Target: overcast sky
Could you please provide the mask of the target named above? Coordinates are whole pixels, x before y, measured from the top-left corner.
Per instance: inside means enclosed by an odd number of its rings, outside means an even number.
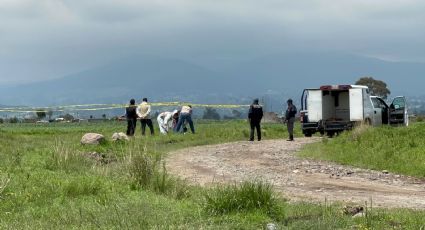
[[[54,78],[73,73],[120,58],[135,54],[150,54],[159,56],[198,60],[222,60],[254,57],[279,52],[318,52],[342,52],[394,61],[406,61],[425,62],[425,1],[421,0],[275,0],[186,0],[182,1],[166,0],[158,1],[146,0],[0,0],[0,85],[40,80]]]

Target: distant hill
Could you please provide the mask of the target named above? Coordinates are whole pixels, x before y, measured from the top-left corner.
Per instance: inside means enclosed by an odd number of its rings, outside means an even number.
[[[148,97],[155,101],[163,101],[178,100],[205,103],[248,103],[252,97],[266,97],[270,105],[280,106],[287,96],[298,100],[303,88],[316,87],[325,84],[348,84],[353,83],[361,76],[372,76],[387,82],[394,95],[399,94],[415,95],[423,92],[422,88],[425,82],[425,65],[421,63],[396,63],[350,55],[336,54],[298,53],[294,54],[288,53],[260,57],[246,61],[240,61],[227,64],[227,68],[210,69],[182,60],[153,57],[135,56],[123,59],[95,68],[58,79],[6,88],[0,90],[0,103],[18,105],[50,105],[84,103],[103,103],[126,102],[131,98],[139,100],[143,97]]]

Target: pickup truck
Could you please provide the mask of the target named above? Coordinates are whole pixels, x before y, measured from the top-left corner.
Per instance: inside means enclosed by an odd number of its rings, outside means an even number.
[[[350,130],[358,124],[363,123],[374,126],[379,126],[383,124],[400,125],[408,126],[408,120],[407,105],[405,97],[400,96],[395,98],[391,105],[387,105],[385,101],[379,97],[371,95],[368,87],[359,85],[325,85],[318,88],[304,89],[301,99],[300,121],[301,120],[303,134],[307,137],[311,137],[314,133],[319,132],[323,135],[326,133],[330,137],[345,130]]]

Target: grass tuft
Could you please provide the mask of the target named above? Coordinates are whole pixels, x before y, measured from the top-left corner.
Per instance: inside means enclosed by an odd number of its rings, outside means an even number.
[[[244,182],[238,186],[237,184],[231,185],[222,185],[215,188],[208,192],[205,196],[205,203],[204,207],[207,212],[213,215],[221,215],[236,212],[250,212],[259,210],[270,216],[276,216],[283,213],[278,204],[279,202],[274,193],[271,185],[263,182]]]

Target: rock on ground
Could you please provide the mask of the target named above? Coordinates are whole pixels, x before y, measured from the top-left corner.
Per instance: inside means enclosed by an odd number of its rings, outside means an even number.
[[[115,141],[128,141],[129,139],[129,138],[125,133],[121,132],[117,133],[114,133],[112,136],[112,140]]]
[[[99,144],[104,141],[105,141],[105,137],[101,134],[95,133],[87,133],[82,137],[81,142],[81,144]]]

